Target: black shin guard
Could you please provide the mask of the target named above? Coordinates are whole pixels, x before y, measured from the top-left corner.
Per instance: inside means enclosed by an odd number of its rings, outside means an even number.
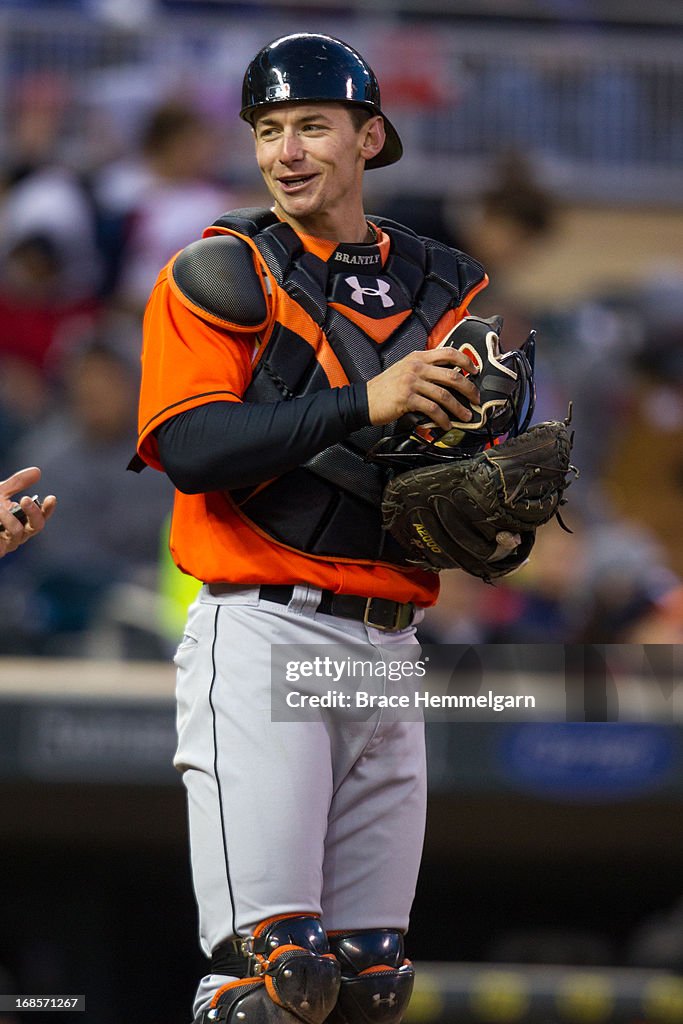
[[[196,1024],[299,1024],[323,1024],[336,1002],[340,981],[340,967],[333,954],[329,952],[328,940],[318,918],[302,914],[280,917],[263,922],[249,938],[225,942],[217,952],[217,957],[241,955],[245,964],[244,977],[219,989],[209,1008],[200,1015]]]
[[[414,969],[409,960],[404,959],[403,935],[396,930],[379,929],[364,931],[330,934],[330,947],[340,964],[342,971],[341,985],[336,1005],[326,1024],[400,1024],[411,996],[414,982]]]

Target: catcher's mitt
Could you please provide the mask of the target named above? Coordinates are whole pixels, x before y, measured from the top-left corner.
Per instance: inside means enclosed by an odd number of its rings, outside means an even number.
[[[459,568],[488,582],[511,572],[526,561],[535,540],[535,529],[558,514],[564,492],[576,470],[570,463],[572,440],[567,420],[538,423],[519,436],[513,437],[472,457],[422,467],[397,475],[385,488],[382,508],[384,525],[410,554],[412,563],[431,571]]]

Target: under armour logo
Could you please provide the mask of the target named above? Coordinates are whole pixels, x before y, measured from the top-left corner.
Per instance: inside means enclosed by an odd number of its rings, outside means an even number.
[[[372,996],[372,1000],[376,1007],[385,1003],[390,1007],[392,1007],[396,1001],[396,994],[391,991],[387,997],[382,998],[380,994],[376,993]]]
[[[351,299],[359,305],[364,305],[364,301],[363,296],[371,296],[380,298],[384,308],[388,308],[395,305],[394,300],[389,296],[390,288],[390,284],[384,280],[377,279],[377,288],[363,287],[356,276],[350,276],[345,278],[346,283],[353,289]]]

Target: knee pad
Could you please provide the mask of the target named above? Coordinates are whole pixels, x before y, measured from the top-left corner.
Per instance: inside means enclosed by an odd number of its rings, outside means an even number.
[[[414,970],[410,961],[405,959],[403,936],[399,931],[386,929],[336,933],[329,936],[331,949],[341,966],[341,985],[336,1005],[326,1024],[400,1024],[410,999],[414,981]]]
[[[244,965],[243,977],[222,987],[216,992],[209,1008],[200,1015],[197,1024],[289,1024],[322,1024],[334,1006],[339,991],[341,968],[335,957],[329,950],[328,940],[317,916],[302,915],[283,915],[263,921],[249,937],[221,944],[212,957],[212,971],[218,967],[223,972],[238,973],[234,966],[226,967],[240,957]]]

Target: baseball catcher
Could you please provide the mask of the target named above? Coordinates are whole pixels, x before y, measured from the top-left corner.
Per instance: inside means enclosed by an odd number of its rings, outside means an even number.
[[[547,421],[528,426],[536,403],[533,378],[535,338],[533,331],[519,350],[500,352],[501,317],[465,317],[442,343],[466,352],[478,371],[473,377],[480,390],[480,403],[470,406],[473,416],[470,422],[453,422],[450,431],[437,431],[432,423],[402,423],[394,436],[383,438],[370,455],[373,460],[391,463],[400,470],[384,489],[382,508],[384,526],[411,556],[411,563],[431,571],[458,568],[489,582],[515,571],[527,561],[535,540],[536,529],[556,517],[565,530],[560,513],[564,492],[576,470],[570,462],[573,435],[569,431],[570,415],[563,421]]]
[[[458,564],[488,579],[505,573],[527,555],[537,525],[556,512],[565,484],[570,443],[557,425],[553,448],[512,448],[539,436],[529,425],[533,404],[533,337],[514,353],[500,351],[500,321],[467,316],[471,301],[488,282],[484,268],[471,256],[383,218],[366,216],[363,195],[364,172],[394,164],[402,155],[401,138],[381,107],[379,83],[364,57],[343,41],[315,33],[293,33],[263,47],[245,70],[241,116],[251,128],[257,164],[269,196],[268,207],[227,211],[163,268],[146,308],[137,459],[167,474],[176,487],[170,545],[176,565],[202,583],[177,654],[178,745],[174,759],[187,789],[192,867],[202,950],[209,961],[193,1000],[193,1024],[400,1024],[410,999],[415,973],[404,946],[423,845],[427,790],[424,722],[386,719],[275,721],[272,714],[272,644],[361,644],[382,658],[389,644],[409,644],[417,658],[419,610],[435,603],[439,583],[431,571]]]

